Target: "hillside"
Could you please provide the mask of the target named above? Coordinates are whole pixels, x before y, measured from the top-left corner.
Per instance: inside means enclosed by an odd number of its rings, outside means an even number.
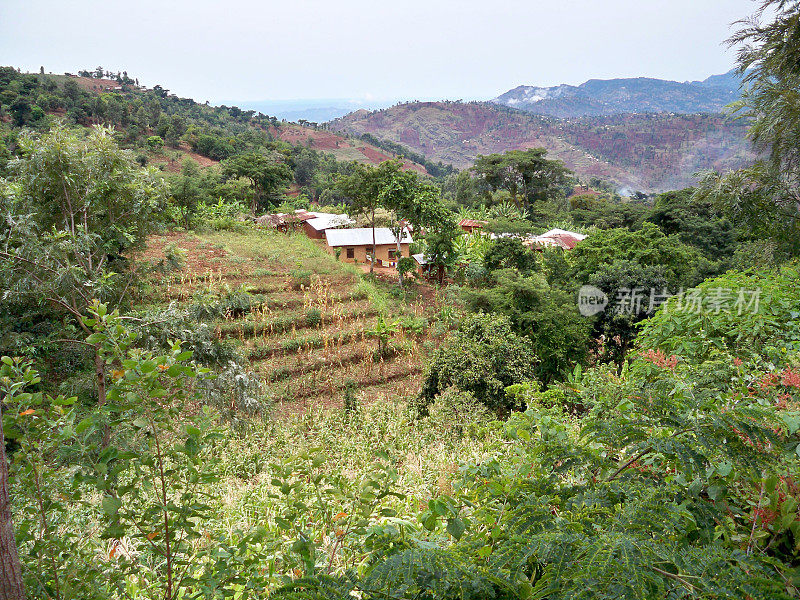
[[[735,71],[710,77],[703,81],[679,82],[644,77],[606,80],[592,79],[578,86],[560,85],[551,87],[519,86],[493,99],[494,103],[536,114],[561,118],[609,115],[629,113],[716,113],[739,97],[740,80]]]
[[[560,159],[582,179],[597,177],[610,181],[621,187],[650,192],[684,187],[692,184],[696,171],[709,168],[726,169],[743,165],[755,158],[745,138],[746,124],[713,114],[678,115],[666,114],[613,115],[559,120],[512,110],[492,103],[427,102],[401,104],[391,108],[372,112],[358,111],[330,123],[332,130],[356,136],[367,134],[402,145],[435,161],[442,161],[460,168],[468,168],[477,155],[541,146],[547,148],[553,158]]]
[[[361,140],[306,125],[287,122],[252,110],[244,110],[234,106],[211,106],[176,96],[160,86],[150,89],[137,85],[128,77],[113,79],[66,75],[20,73],[12,67],[0,67],[0,144],[5,130],[12,130],[24,127],[44,130],[53,119],[64,119],[67,123],[86,126],[103,125],[114,127],[118,133],[118,139],[124,146],[139,151],[143,161],[163,166],[165,171],[178,172],[185,158],[191,158],[204,168],[241,152],[264,147],[274,141],[285,142],[295,148],[306,148],[331,155],[338,161],[354,161],[374,165],[396,156]],[[425,168],[406,159],[405,166],[425,174]],[[148,140],[151,136],[160,136],[164,147],[153,147]]]
[[[163,259],[165,252],[181,255],[182,267],[166,276],[155,271],[147,280],[148,291],[143,309],[166,309],[169,305],[196,312],[211,306],[226,307],[216,311],[210,325],[217,340],[232,344],[247,360],[247,367],[264,383],[263,394],[279,413],[299,412],[311,407],[341,405],[345,387],[354,385],[363,403],[391,395],[414,396],[419,390],[425,357],[421,342],[434,339],[427,333],[426,306],[421,295],[418,303],[408,305],[388,297],[380,280],[362,281],[359,268],[338,261],[324,250],[324,242],[307,239],[304,233],[284,234],[273,231],[251,230],[243,233],[223,232],[197,234],[171,233],[152,237],[138,261],[142,269]],[[375,328],[380,315],[401,325],[389,340],[390,354],[383,357],[375,357],[376,339],[368,333]]]

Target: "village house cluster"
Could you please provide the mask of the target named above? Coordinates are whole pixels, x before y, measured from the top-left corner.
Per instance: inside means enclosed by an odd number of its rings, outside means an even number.
[[[324,213],[300,209],[290,213],[266,214],[255,219],[256,224],[283,232],[303,230],[309,238],[325,241],[329,252],[345,262],[367,264],[371,262],[374,246],[375,266],[396,269],[400,257],[412,257],[416,262],[419,275],[427,275],[429,271],[428,259],[421,253],[411,254],[412,235],[410,227],[404,227],[399,241],[394,229],[387,227],[353,227],[357,222],[346,214]],[[522,242],[532,250],[539,251],[550,248],[572,249],[587,236],[579,233],[556,228],[539,235],[524,236]],[[480,234],[488,222],[463,218],[458,224],[459,228],[467,234]],[[509,236],[514,234],[492,233],[488,235],[493,239]]]

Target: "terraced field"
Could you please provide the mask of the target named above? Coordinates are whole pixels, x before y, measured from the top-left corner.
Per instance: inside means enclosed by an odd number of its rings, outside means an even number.
[[[250,369],[262,377],[267,395],[278,413],[297,412],[311,407],[341,404],[346,389],[352,389],[361,403],[368,403],[382,396],[408,396],[418,393],[425,362],[425,350],[436,344],[426,325],[435,308],[429,292],[408,303],[388,293],[390,283],[365,279],[358,267],[341,263],[325,251],[321,242],[310,240],[301,233],[288,234],[250,229],[240,233],[226,232],[199,234],[174,233],[152,237],[141,259],[154,264],[172,255],[179,267],[161,278],[151,276],[149,302],[161,306],[171,302],[196,307],[224,305],[224,309],[210,316],[217,338],[234,343],[250,363]],[[380,352],[377,331],[388,324],[386,352]]]

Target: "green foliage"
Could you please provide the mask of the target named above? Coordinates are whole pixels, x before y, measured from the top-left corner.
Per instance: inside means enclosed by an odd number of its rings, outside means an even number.
[[[592,324],[589,320],[579,314],[577,306],[571,295],[550,286],[542,275],[537,274],[526,276],[514,270],[501,270],[494,273],[492,283],[484,289],[466,290],[464,295],[468,306],[474,311],[485,311],[490,314],[502,314],[509,318],[515,332],[530,341],[529,349],[538,359],[535,371],[537,378],[547,383],[569,371],[577,364],[583,364],[587,354]]]
[[[181,174],[170,181],[170,189],[172,202],[179,212],[183,226],[188,230],[196,220],[199,205],[208,197],[200,179],[200,172],[198,164],[191,160],[187,160],[182,165]]]
[[[785,363],[787,346],[795,351],[800,341],[800,295],[798,285],[800,278],[797,263],[783,267],[777,272],[728,273],[717,278],[708,280],[686,293],[683,298],[672,298],[654,317],[643,324],[639,340],[646,348],[659,350],[669,354],[678,354],[694,363],[702,363],[723,356],[749,361],[762,357],[776,364]],[[707,299],[702,310],[686,309],[686,297],[692,295]],[[709,302],[719,298],[719,309]]]
[[[156,152],[160,151],[164,146],[164,140],[158,135],[148,137],[146,141],[147,145],[151,151]]]
[[[154,225],[155,215],[165,195],[162,181],[152,172],[138,167],[130,153],[119,148],[108,130],[96,127],[85,138],[60,126],[41,136],[28,133],[20,134],[19,141],[22,157],[11,164],[12,176],[8,181],[0,180],[0,208],[5,240],[0,256],[0,272],[7,293],[5,303],[12,297],[15,301],[46,302],[56,311],[70,315],[74,325],[80,326],[82,314],[95,298],[117,304],[129,301],[136,282],[126,254],[141,247]]]
[[[251,214],[255,214],[258,209],[268,206],[272,203],[270,199],[278,190],[289,182],[291,178],[291,172],[287,166],[281,162],[279,155],[267,156],[260,153],[253,152],[235,156],[223,162],[223,172],[226,177],[239,177],[247,179],[253,188],[253,198],[251,204]]]
[[[378,315],[375,326],[365,331],[366,335],[375,338],[377,345],[374,356],[378,360],[382,360],[390,355],[389,341],[399,329],[399,321],[387,322],[382,313]]]
[[[528,274],[538,270],[538,266],[535,254],[525,247],[519,239],[512,237],[503,237],[492,240],[483,257],[483,265],[489,271],[493,271],[499,269],[515,269],[524,274]]]
[[[470,392],[489,409],[502,414],[519,407],[510,403],[505,393],[505,388],[510,385],[534,379],[537,358],[524,339],[512,331],[511,322],[507,317],[494,314],[475,314],[464,319],[457,330],[449,335],[443,346],[437,350],[427,371],[420,395],[418,407],[424,412],[437,396],[449,388],[454,387],[463,392]]]
[[[700,257],[696,250],[685,245],[675,236],[664,235],[655,225],[645,223],[640,230],[613,229],[598,232],[580,243],[570,254],[574,267],[574,279],[579,282],[585,282],[604,265],[610,265],[617,261],[632,261],[642,266],[654,266],[663,268],[668,286],[676,288],[696,283],[695,279]]]
[[[702,202],[693,194],[694,189],[689,189],[658,195],[652,211],[647,220],[654,223],[667,235],[677,234],[681,241],[688,245],[698,247],[710,260],[717,260],[730,256],[734,250],[736,238],[736,232],[729,221],[720,214],[710,201]]]
[[[514,204],[526,207],[536,201],[546,200],[561,192],[560,187],[567,183],[570,173],[561,162],[545,158],[547,151],[543,148],[533,148],[526,150],[511,150],[504,153],[485,156],[480,155],[475,159],[473,169],[478,179],[485,185],[487,190],[496,191],[500,189],[508,191]]]

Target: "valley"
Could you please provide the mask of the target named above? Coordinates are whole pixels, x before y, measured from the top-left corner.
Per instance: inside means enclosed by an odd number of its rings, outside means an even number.
[[[747,124],[718,115],[633,114],[567,119],[555,119],[526,113],[487,103],[440,102],[436,103],[408,103],[372,112],[359,111],[331,122],[329,129],[356,137],[367,134],[405,146],[431,160],[452,164],[461,169],[469,167],[477,155],[544,146],[552,158],[561,160],[584,181],[596,176],[628,191],[656,192],[693,185],[696,172],[709,169],[725,170],[738,168],[753,161],[756,157],[745,138]]]

